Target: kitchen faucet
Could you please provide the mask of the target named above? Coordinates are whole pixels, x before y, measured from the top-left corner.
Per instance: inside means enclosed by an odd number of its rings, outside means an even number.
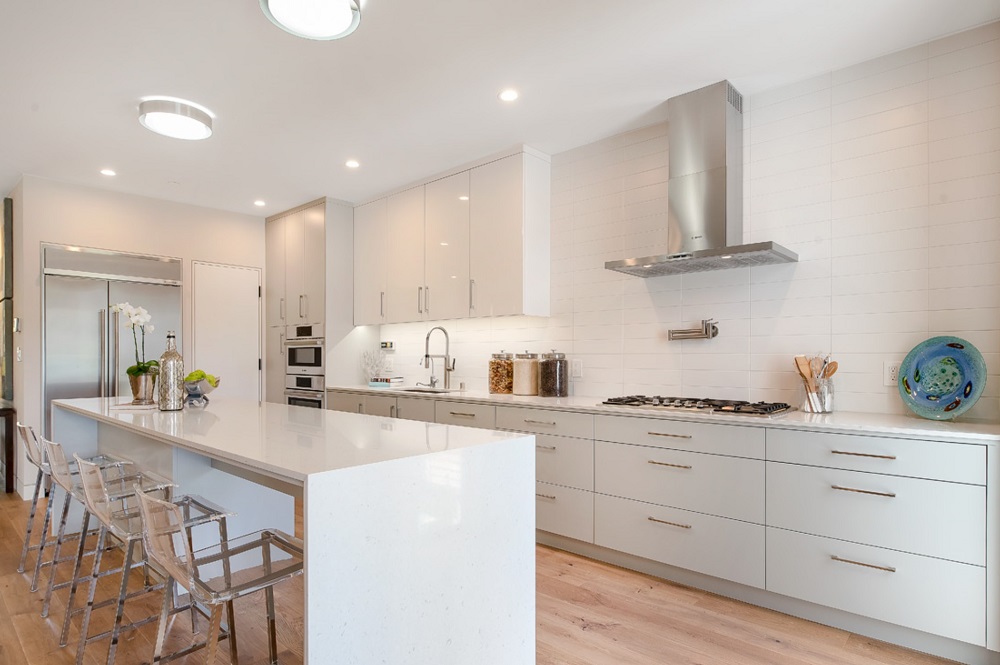
[[[429,384],[417,384],[420,385],[428,385],[432,388],[436,386],[438,380],[434,373],[433,358],[442,358],[444,362],[444,389],[450,389],[450,376],[455,368],[455,362],[450,355],[450,338],[448,333],[442,326],[436,326],[427,333],[425,340],[424,368],[431,368],[431,375]],[[429,349],[429,344],[431,335],[435,330],[439,330],[444,334],[445,340],[445,352],[443,355],[439,354],[430,354]]]

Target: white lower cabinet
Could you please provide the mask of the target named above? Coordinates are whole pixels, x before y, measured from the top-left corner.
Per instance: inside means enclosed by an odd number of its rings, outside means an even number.
[[[764,588],[764,526],[626,499],[596,494],[594,513],[594,542],[598,545],[682,568],[760,588]]]
[[[412,397],[396,397],[396,406],[395,417],[402,419],[426,422],[435,422],[435,400]]]
[[[536,434],[536,480],[543,482],[577,488],[583,490],[594,491],[594,444],[592,440],[540,434]]]
[[[364,401],[364,413],[366,414],[387,417],[395,417],[396,401],[396,396],[372,395],[366,395]]]
[[[768,527],[767,532],[767,590],[868,617],[981,646],[986,644],[986,568]]]
[[[330,410],[354,413],[364,413],[366,395],[359,393],[338,392],[332,391],[327,393],[327,409]]]
[[[435,422],[440,423],[488,429],[494,429],[496,425],[496,407],[492,405],[443,401],[437,401],[435,407]]]
[[[594,494],[589,491],[542,482],[536,482],[536,528],[545,531],[589,543],[594,543]]]

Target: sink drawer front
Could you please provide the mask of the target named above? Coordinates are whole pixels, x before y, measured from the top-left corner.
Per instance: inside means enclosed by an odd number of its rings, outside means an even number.
[[[587,491],[540,482],[536,482],[536,528],[549,532],[590,543],[594,543],[594,495]]]
[[[601,493],[763,524],[764,520],[764,461],[614,443],[596,442],[595,447],[595,490]]]
[[[597,494],[595,498],[595,543],[601,546],[713,576],[760,588],[764,588],[764,530],[763,526]]]
[[[436,401],[435,406],[435,422],[440,423],[490,429],[496,429],[496,407],[492,405],[475,404],[446,401]]]
[[[986,565],[986,487],[833,469],[768,462],[766,476],[768,525],[798,531],[977,565]]]
[[[540,434],[536,434],[536,480],[543,482],[567,486],[590,491],[594,489],[594,442],[590,440]]]
[[[984,646],[986,635],[986,568],[850,543],[767,527],[767,590],[777,593],[973,644]],[[896,570],[891,572],[870,566],[879,566]],[[853,562],[837,561],[834,557]]]
[[[600,440],[727,455],[763,459],[765,434],[763,427],[721,425],[659,419],[599,415],[595,419],[595,439]]]
[[[589,414],[505,406],[497,406],[497,429],[510,430],[540,434],[550,434],[590,439],[594,437],[594,416]]]
[[[778,429],[768,429],[766,447],[768,460],[869,472],[986,485],[986,445],[981,445],[814,432]]]
[[[402,419],[429,422],[434,422],[435,418],[435,404],[434,400],[414,397],[403,397],[401,396],[397,398],[395,417]]]

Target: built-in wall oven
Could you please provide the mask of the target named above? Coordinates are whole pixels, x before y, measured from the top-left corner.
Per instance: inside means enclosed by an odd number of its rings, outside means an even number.
[[[325,409],[325,364],[324,360],[325,352],[322,325],[305,325],[303,326],[287,326],[286,331],[285,346],[286,372],[285,399],[287,405]]]
[[[286,375],[302,375],[321,376],[325,375],[324,352],[324,341],[320,339],[290,340],[285,341]]]
[[[286,404],[292,406],[298,406],[310,408],[325,409],[325,391],[319,391],[286,389],[285,394]]]

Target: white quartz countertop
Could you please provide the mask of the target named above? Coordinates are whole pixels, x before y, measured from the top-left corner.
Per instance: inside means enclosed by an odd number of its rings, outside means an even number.
[[[354,467],[519,438],[524,435],[447,425],[410,421],[213,396],[206,408],[167,412],[151,409],[120,408],[123,398],[90,398],[53,401],[53,406],[107,423],[217,459],[299,484],[310,474]]]
[[[974,443],[1000,443],[1000,422],[966,421],[935,421],[908,415],[855,412],[836,412],[828,414],[813,414],[797,410],[769,418],[765,417],[602,405],[600,398],[572,396],[564,398],[491,394],[483,391],[455,391],[444,393],[428,393],[407,391],[403,389],[377,388],[362,386],[327,387],[329,391],[381,394],[472,403],[488,403],[500,406],[511,406],[610,415],[654,418],[735,425],[859,434],[879,435]]]

